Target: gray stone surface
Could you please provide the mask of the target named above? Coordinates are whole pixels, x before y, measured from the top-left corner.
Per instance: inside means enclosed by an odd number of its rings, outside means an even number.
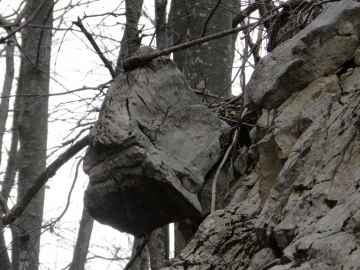
[[[360,3],[350,0],[345,0],[328,5],[325,9],[312,23],[294,37],[280,45],[270,54],[262,58],[252,77],[245,91],[245,104],[250,108],[258,107],[270,110],[277,107],[287,99],[291,94],[304,88],[312,81],[317,78],[323,76],[328,75],[335,71],[348,60],[352,58],[359,45],[360,19],[358,15],[360,11]]]
[[[84,171],[89,175],[91,187],[86,190],[84,202],[90,213],[94,218],[119,230],[134,234],[139,237],[162,225],[188,217],[198,217],[202,215],[202,209],[197,196],[204,183],[204,177],[222,155],[219,140],[220,135],[227,130],[228,126],[202,104],[188,84],[182,74],[168,57],[160,57],[149,62],[146,66],[127,73],[120,74],[110,87],[102,106],[98,121],[90,132],[91,144],[86,153],[84,163]],[[149,48],[142,48],[139,53],[145,53],[152,50]]]
[[[275,270],[320,270],[360,269],[360,113],[359,68],[352,65],[358,64],[359,52],[355,53],[357,49],[360,17],[360,2],[344,0],[329,5],[315,21],[291,40],[286,42],[259,63],[245,93],[249,109],[263,112],[257,122],[256,129],[251,132],[251,146],[247,156],[242,150],[234,161],[235,170],[244,173],[244,160],[251,157],[256,166],[252,172],[240,177],[229,192],[232,197],[226,207],[207,217],[193,240],[175,260],[170,269],[260,269],[272,262],[281,263],[265,268]],[[256,253],[244,254],[242,248],[246,246],[258,247]],[[251,237],[240,241],[245,234],[234,232],[245,227]],[[251,218],[251,222],[244,223],[238,222],[240,216]],[[238,254],[242,254],[243,265],[236,265]],[[234,262],[233,267],[225,266],[227,262]],[[233,233],[225,237],[231,226]],[[255,231],[256,239],[251,236]]]
[[[178,269],[176,270],[215,269],[219,270],[226,269],[247,269],[250,265],[252,258],[259,248],[256,242],[256,237],[254,231],[250,229],[253,227],[254,217],[237,213],[233,210],[226,210],[222,209],[215,212],[209,216],[200,226],[193,239],[181,253],[180,255],[171,262],[171,266],[162,270]]]

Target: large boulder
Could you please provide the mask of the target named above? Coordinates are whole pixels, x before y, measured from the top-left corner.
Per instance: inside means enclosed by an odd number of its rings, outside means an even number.
[[[101,108],[99,119],[90,132],[91,143],[85,156],[84,171],[89,175],[91,186],[86,190],[84,202],[91,215],[100,222],[139,237],[150,232],[157,227],[185,218],[202,217],[202,209],[197,196],[204,183],[206,175],[222,155],[219,138],[229,127],[223,122],[200,101],[172,60],[167,57],[160,57],[133,71],[120,74],[111,85]],[[151,48],[144,47],[139,50],[139,55],[152,52]]]

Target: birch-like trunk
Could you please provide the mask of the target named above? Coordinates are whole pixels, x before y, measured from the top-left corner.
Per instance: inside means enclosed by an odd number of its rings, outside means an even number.
[[[192,88],[218,95],[224,92],[223,97],[231,97],[231,87],[228,87],[231,82],[233,47],[232,34],[224,37],[189,48],[186,52],[183,68],[183,72]],[[198,39],[206,28],[205,36],[226,30],[231,28],[233,15],[229,10],[231,7],[231,0],[222,0],[220,5],[213,14],[205,28],[205,23],[212,10],[218,1],[212,0],[208,2],[188,1],[188,26],[187,31],[189,40]]]
[[[24,98],[21,108],[19,127],[19,137],[20,141],[19,162],[18,195],[18,200],[22,197],[24,193],[39,175],[45,170],[46,166],[47,133],[48,129],[48,97],[43,97],[49,94],[49,80],[51,48],[52,36],[51,29],[53,22],[53,8],[54,4],[53,0],[47,0],[39,12],[31,23],[35,25],[43,25],[44,28],[39,27],[35,28],[31,27],[27,27],[23,29],[23,37],[22,46],[25,57],[23,58],[24,76],[22,77],[23,83],[23,94],[32,95],[31,97]],[[21,227],[23,232],[19,239],[19,250],[12,250],[19,254],[19,269],[38,270],[40,264],[39,259],[41,227],[43,214],[44,194],[44,187],[35,196],[27,207],[22,215],[16,220],[16,224]],[[44,1],[42,0],[28,0],[28,8],[27,18],[32,15],[35,11]]]
[[[73,259],[70,267],[69,270],[83,270],[85,269],[86,259],[92,232],[94,220],[90,215],[87,210],[85,206],[83,209],[82,217],[80,222],[80,226],[76,243],[73,255]]]

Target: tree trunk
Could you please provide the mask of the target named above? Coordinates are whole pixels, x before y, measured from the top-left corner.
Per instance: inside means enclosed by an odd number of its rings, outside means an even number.
[[[73,259],[70,267],[69,270],[81,270],[85,269],[85,266],[87,254],[92,232],[94,220],[90,215],[88,212],[86,207],[84,207],[83,210],[82,217],[80,222],[80,226],[76,243],[73,255]]]
[[[143,2],[143,0],[126,0],[126,25],[123,36],[120,51],[119,56],[117,60],[117,64],[115,73],[116,77],[122,69],[122,60],[127,57],[132,55],[139,49],[141,42],[139,35],[138,27],[138,23],[140,18]]]
[[[150,255],[150,266],[151,270],[158,270],[166,266],[167,263],[165,259],[165,236],[162,230],[162,228],[158,228],[153,231],[149,240],[148,246]]]
[[[183,72],[193,89],[204,91],[208,91],[213,94],[218,95],[224,92],[223,97],[231,97],[231,78],[233,50],[232,34],[191,48],[186,51],[185,59],[183,68]],[[222,0],[220,5],[213,14],[205,28],[205,23],[217,1],[211,0],[212,5],[204,2],[190,1],[188,3],[189,8],[188,25],[189,40],[198,39],[206,28],[205,36],[229,29],[231,28],[233,13],[222,7],[231,8],[231,0]]]
[[[2,223],[2,219],[0,217],[0,268],[3,270],[7,270],[11,269],[11,265],[7,250],[7,246],[4,237],[4,232],[3,234],[4,228]]]
[[[175,245],[174,252],[175,257],[179,255],[180,254],[182,249],[185,248],[186,244],[186,242],[185,238],[179,228],[179,223],[177,222],[175,223],[174,224],[174,241]]]
[[[167,27],[168,25],[167,35],[168,33],[168,40],[170,45],[177,45],[183,43],[187,41],[188,17],[189,12],[187,2],[186,0],[172,0],[171,3],[168,20]],[[179,70],[183,72],[183,65],[185,57],[185,51],[181,50],[173,53],[173,59],[177,66],[178,66]]]
[[[168,263],[170,258],[170,235],[169,224],[162,227],[162,231],[164,235],[165,254],[165,259],[166,263]]]
[[[185,51],[175,52],[173,58],[177,66],[184,74],[192,88],[197,90],[206,91],[218,95],[225,90],[223,97],[231,97],[231,80],[232,66],[234,58],[234,46],[237,35],[235,34],[218,39],[190,48]],[[180,44],[200,37],[206,27],[205,36],[232,28],[232,22],[234,15],[229,11],[221,7],[222,6],[232,9],[235,9],[231,7],[232,0],[227,0],[221,1],[221,6],[218,6],[216,10],[208,22],[207,26],[204,27],[205,22],[209,16],[217,1],[210,1],[213,5],[203,2],[180,0],[172,0],[170,10],[168,24],[168,31],[172,38],[172,44]],[[188,233],[179,231],[179,223],[175,223],[175,257],[186,246],[188,238],[183,235]],[[183,222],[181,222],[181,228],[187,225]],[[189,227],[186,231],[191,231]]]
[[[27,27],[23,29],[23,40],[22,45],[25,56],[23,59],[24,70],[23,83],[23,94],[30,95],[34,95],[29,98],[24,98],[21,108],[19,127],[20,150],[19,155],[18,201],[22,196],[37,177],[46,169],[47,130],[48,112],[48,98],[36,96],[39,95],[48,95],[49,91],[49,80],[50,66],[51,46],[52,36],[51,29],[53,21],[53,0],[47,0],[37,15],[33,20],[31,24],[38,25],[43,25],[47,28],[37,28]],[[39,270],[39,262],[40,240],[44,198],[44,187],[35,196],[22,215],[16,220],[16,224],[23,229],[23,233],[19,238],[19,250],[12,251],[19,254],[19,269]],[[28,0],[28,10],[27,17],[31,16],[34,12],[43,2],[43,0]]]
[[[155,0],[155,20],[156,26],[155,24],[156,30],[156,47],[160,50],[166,47],[167,47],[166,23],[166,14],[167,0]]]
[[[5,77],[2,94],[3,98],[1,98],[0,109],[0,163],[1,165],[2,148],[3,138],[5,131],[6,123],[8,115],[9,107],[9,97],[11,92],[14,75],[14,45],[15,47],[13,40],[10,40],[6,48],[6,70]]]
[[[0,107],[0,162],[1,164],[2,145],[3,139],[3,135],[5,132],[5,127],[9,109],[9,96],[11,92],[14,75],[14,44],[12,40],[10,40],[6,48],[6,69],[5,78],[4,82],[1,102]],[[4,230],[2,220],[0,219],[0,265],[6,270],[11,269],[11,265],[8,253],[7,247],[4,236]],[[2,186],[1,191],[1,196],[3,200],[4,205],[6,205],[12,185],[9,186],[5,176]],[[0,217],[8,210],[4,207],[0,208]]]

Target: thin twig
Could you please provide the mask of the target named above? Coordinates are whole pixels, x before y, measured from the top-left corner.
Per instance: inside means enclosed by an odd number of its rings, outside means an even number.
[[[71,196],[77,180],[78,176],[79,167],[81,163],[83,160],[83,158],[80,158],[76,166],[75,174],[74,179],[69,192],[68,195],[67,202],[64,209],[60,215],[53,221],[49,224],[46,224],[50,226],[50,227],[54,227],[55,224],[59,221],[60,221],[63,216],[64,216],[68,209],[70,204]]]
[[[204,23],[203,29],[201,35],[198,37],[200,38],[204,37],[206,33],[208,24],[211,18],[217,9],[220,5],[221,4],[221,0],[217,0],[217,2],[210,12]]]
[[[84,34],[87,38],[103,62],[105,66],[109,71],[113,79],[114,77],[115,79],[115,72],[112,66],[112,62],[107,59],[103,54],[95,41],[92,36],[85,28],[82,23],[81,18],[80,20],[79,16],[77,21],[73,21],[72,23],[79,27]]]
[[[7,36],[0,38],[0,43],[3,43],[8,39],[14,35],[30,23],[36,16],[47,1],[48,0],[44,0],[30,17],[21,25],[9,34]]]
[[[226,161],[234,145],[237,140],[238,132],[236,129],[233,140],[231,144],[228,148],[225,155],[222,160],[217,170],[213,181],[212,188],[212,193],[211,208],[211,212],[212,214],[215,210],[216,196],[216,188],[218,177],[219,179],[220,172]]]
[[[137,258],[141,253],[145,246],[148,242],[150,238],[151,234],[151,233],[145,236],[144,236],[141,242],[137,248],[136,251],[127,264],[123,270],[129,270],[132,265]]]

